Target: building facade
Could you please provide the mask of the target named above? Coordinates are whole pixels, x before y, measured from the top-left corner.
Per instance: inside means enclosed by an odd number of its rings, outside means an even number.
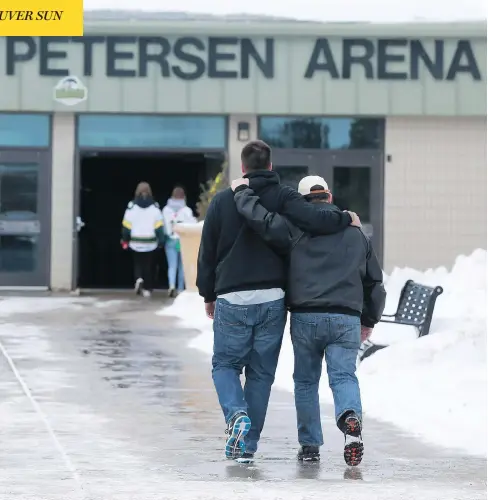
[[[18,37],[0,38],[0,51],[4,56],[0,98],[0,287],[43,287],[66,290],[79,287],[80,281],[81,235],[91,230],[82,217],[95,187],[95,178],[117,190],[117,180],[147,164],[149,155],[156,155],[155,165],[170,162],[156,182],[171,182],[171,170],[186,171],[177,155],[185,155],[186,164],[200,154],[207,159],[227,157],[231,178],[241,175],[239,154],[244,142],[260,137],[273,147],[273,164],[283,181],[293,185],[304,175],[314,173],[325,176],[339,206],[358,211],[387,272],[397,265],[423,269],[439,265],[452,266],[457,255],[486,247],[486,89],[486,23],[416,24],[332,24],[273,22],[244,23],[189,21],[90,21],[82,38]],[[132,168],[104,170],[103,157],[132,158]],[[85,158],[101,160],[91,181],[84,165]],[[190,183],[199,183],[206,175],[193,172]],[[159,168],[144,170],[146,177]],[[119,225],[122,213],[113,222]]]

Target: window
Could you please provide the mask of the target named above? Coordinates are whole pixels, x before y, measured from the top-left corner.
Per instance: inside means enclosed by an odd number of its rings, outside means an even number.
[[[225,149],[227,136],[226,118],[222,116],[165,116],[111,115],[80,115],[78,123],[78,145],[83,148],[153,148],[176,149]]]
[[[363,222],[368,223],[371,221],[370,205],[371,181],[371,169],[366,167],[334,167],[333,172],[333,185],[332,189],[333,199],[333,203],[338,206],[341,210],[349,210],[357,213]]]
[[[50,119],[49,115],[37,114],[26,114],[2,113],[0,116],[0,147],[48,147],[50,142]]]
[[[0,272],[32,272],[37,269],[38,251],[38,236],[40,228],[37,212],[38,198],[38,164],[0,164]]]
[[[37,220],[38,164],[0,164],[0,219],[9,214],[24,214],[23,220],[26,214],[32,214]]]
[[[32,272],[36,271],[38,264],[38,237],[29,235],[4,235],[0,234],[0,272],[5,273]]]
[[[334,118],[312,117],[260,117],[259,122],[259,130],[260,138],[274,148],[297,149],[303,148],[315,149],[379,149],[381,145],[381,135],[383,128],[383,120],[368,118]]]
[[[273,164],[273,171],[277,172],[280,178],[281,184],[287,185],[297,190],[300,180],[304,177],[308,175],[309,170],[308,166],[280,166]]]

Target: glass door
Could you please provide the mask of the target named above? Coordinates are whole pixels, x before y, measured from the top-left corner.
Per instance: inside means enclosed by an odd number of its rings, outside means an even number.
[[[333,203],[343,210],[355,211],[360,217],[365,234],[371,238],[376,253],[381,263],[383,250],[383,219],[382,215],[383,207],[383,188],[382,163],[382,153],[375,151],[347,150],[343,151],[327,151],[325,160],[327,176],[325,176],[333,195]]]
[[[378,257],[382,263],[383,247],[383,157],[382,151],[372,150],[346,149],[342,150],[306,149],[308,150],[277,149],[273,151],[273,168],[280,175],[282,183],[287,184],[296,189],[301,178],[307,175],[318,175],[323,177],[327,183],[333,195],[333,203],[343,210],[355,211],[359,216],[363,225],[363,231],[371,238]]]
[[[50,233],[50,184],[49,153],[32,151],[0,151],[0,286],[5,287],[36,287],[49,285]]]
[[[281,183],[285,184],[297,189],[299,181],[304,177],[315,172],[315,166],[316,158],[315,154],[300,150],[281,150],[274,150],[272,158],[273,166],[273,170],[279,174]]]

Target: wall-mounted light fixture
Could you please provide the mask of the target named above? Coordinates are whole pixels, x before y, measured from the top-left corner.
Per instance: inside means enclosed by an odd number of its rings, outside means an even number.
[[[238,141],[243,142],[249,141],[250,139],[250,124],[247,122],[238,122],[237,129],[237,137]]]

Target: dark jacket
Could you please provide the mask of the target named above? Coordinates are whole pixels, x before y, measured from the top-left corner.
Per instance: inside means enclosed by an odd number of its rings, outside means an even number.
[[[372,327],[380,320],[385,304],[386,294],[383,284],[383,274],[370,242],[361,229],[351,226],[342,232],[330,235],[313,236],[300,230],[281,215],[266,210],[255,192],[248,188],[237,188],[235,198],[237,210],[245,217],[250,227],[265,241],[279,251],[289,253],[289,266],[286,293],[287,304],[292,312],[325,312],[346,314],[360,316],[362,325]],[[339,212],[336,206],[329,205],[332,210]]]
[[[208,302],[214,301],[217,295],[235,291],[266,289],[278,287],[284,288],[286,283],[286,270],[285,259],[279,255],[249,228],[244,219],[237,211],[232,190],[229,188],[218,193],[211,202],[205,218],[198,259],[197,278],[197,285],[200,295]],[[310,205],[299,193],[288,186],[280,185],[278,175],[271,171],[260,171],[247,174],[253,189],[260,195],[263,205],[271,211],[284,214],[299,227],[316,234],[326,234],[341,231],[351,223],[349,214]]]

